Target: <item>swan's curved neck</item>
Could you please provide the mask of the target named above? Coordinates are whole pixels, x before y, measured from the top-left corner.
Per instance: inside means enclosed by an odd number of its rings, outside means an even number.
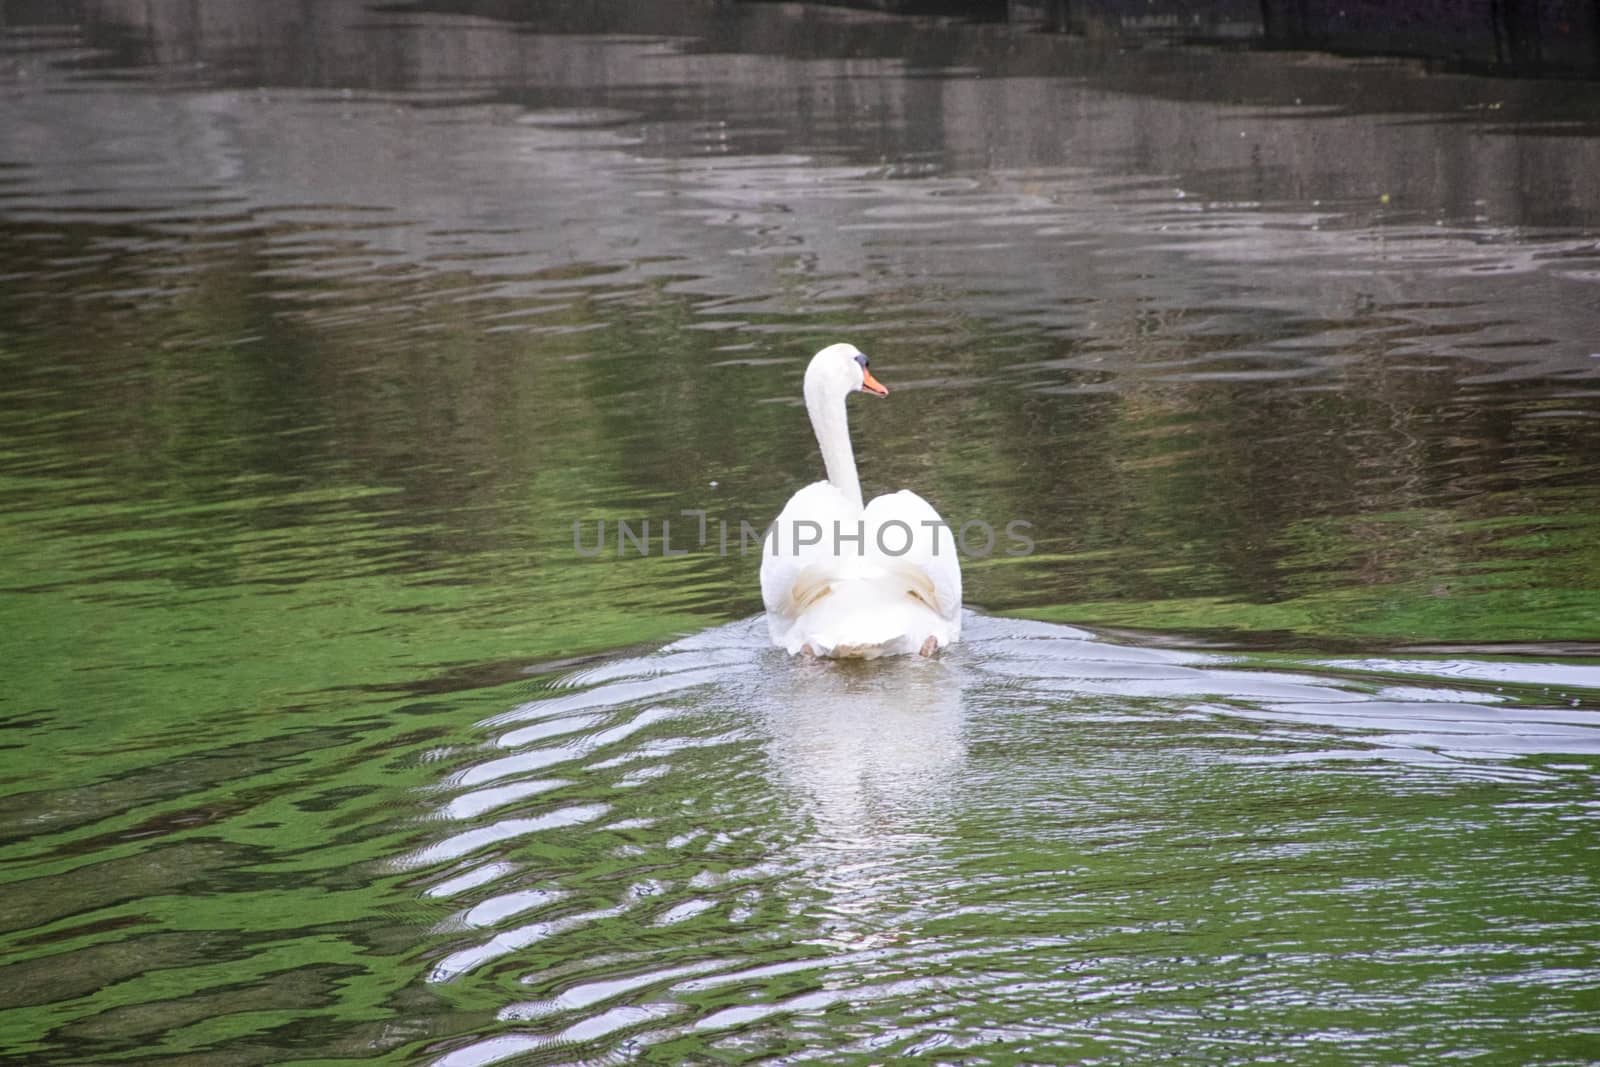
[[[806,406],[823,457],[828,481],[859,509],[864,506],[848,426],[845,394],[829,393],[820,383],[808,383],[805,392]]]

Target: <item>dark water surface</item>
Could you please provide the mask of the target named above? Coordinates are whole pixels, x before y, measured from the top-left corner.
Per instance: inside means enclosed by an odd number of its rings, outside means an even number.
[[[1347,1063],[1589,1063],[1600,1049],[1600,85],[1470,78],[1397,61],[1102,45],[1060,36],[779,5],[0,0],[0,1056],[24,1063],[550,1062]],[[1032,554],[967,559],[968,639],[942,660],[851,666],[794,663],[764,646],[755,558],[737,552],[737,523],[764,524],[820,467],[797,394],[805,358],[830,340],[860,344],[893,396],[852,407],[866,491],[913,486],[956,522],[1031,522]],[[615,522],[652,523],[653,553],[616,552]],[[598,559],[574,552],[573,523],[609,534]],[[660,554],[662,520],[688,555]]]

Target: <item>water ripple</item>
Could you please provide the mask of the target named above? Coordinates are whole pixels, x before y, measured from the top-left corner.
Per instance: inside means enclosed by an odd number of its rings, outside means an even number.
[[[1454,854],[1376,834],[1386,809],[1419,794],[1471,807],[1478,783],[1554,794],[1545,808],[1514,792],[1491,802],[1503,820],[1593,819],[1573,803],[1593,783],[1600,725],[1591,711],[1533,703],[1495,688],[1502,682],[1550,681],[1535,664],[1519,672],[1459,657],[1255,662],[1251,656],[1113,643],[1080,629],[970,615],[966,641],[941,660],[896,663],[876,671],[790,661],[764,647],[759,619],[705,632],[652,654],[583,667],[558,680],[548,695],[483,720],[479,729],[534,722],[499,739],[539,766],[557,752],[569,773],[505,803],[549,805],[597,791],[633,761],[615,749],[655,750],[667,762],[642,785],[608,792],[612,821],[575,838],[570,820],[539,824],[552,843],[480,878],[446,868],[439,875],[467,898],[457,926],[495,926],[535,909],[542,917],[448,952],[432,970],[433,981],[492,981],[523,968],[493,1030],[440,1055],[437,1064],[485,1064],[520,1055],[551,1062],[691,1047],[765,1058],[787,1041],[791,1060],[826,1059],[823,1048],[902,1058],[918,1050],[1048,1057],[1075,1033],[1130,1055],[1191,1024],[1185,990],[1203,987],[1254,1003],[1229,1041],[1327,1001],[1322,976],[1341,968],[1332,954],[1292,954],[1301,920],[1364,901],[1340,921],[1345,950],[1373,963],[1397,941],[1427,958],[1481,961],[1531,954],[1555,929],[1541,921],[1503,942],[1461,941],[1444,920],[1400,919],[1422,894],[1447,911],[1472,905],[1437,879]],[[1340,1009],[1348,1014],[1476,995],[1477,986],[1427,981],[1369,995],[1352,986]],[[1578,942],[1597,931],[1575,908],[1590,883],[1583,878],[1541,888]],[[498,843],[493,822],[447,836],[415,857],[439,863],[461,853],[455,842]],[[1403,846],[1436,873],[1373,878],[1374,856]],[[455,789],[501,773],[501,757],[451,771]],[[1536,981],[1550,990],[1582,987],[1584,974],[1552,969]],[[1449,835],[1493,855],[1493,840],[1455,820]],[[449,802],[445,817],[473,824],[489,809]],[[1572,691],[1595,678],[1575,667],[1550,672]],[[1176,841],[1207,854],[1188,879]],[[1096,1022],[1095,1004],[1123,1006]],[[1058,1022],[1034,1024],[1047,1004]]]

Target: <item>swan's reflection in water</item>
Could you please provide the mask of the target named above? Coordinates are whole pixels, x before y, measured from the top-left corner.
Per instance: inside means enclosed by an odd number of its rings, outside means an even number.
[[[812,803],[817,836],[844,849],[878,836],[929,824],[927,817],[947,803],[965,753],[962,734],[966,672],[961,666],[936,660],[903,658],[880,664],[803,663],[787,677],[761,688],[758,709],[775,778]]]
[[[1115,644],[1071,628],[970,616],[967,641],[941,657],[860,664],[796,661],[768,648],[759,620],[713,629],[652,654],[602,663],[568,675],[558,688],[483,723],[489,751],[453,768],[440,804],[441,831],[407,859],[428,874],[426,893],[455,907],[430,968],[435,989],[497,1009],[481,1041],[440,1050],[439,1063],[566,1062],[593,1058],[834,1060],[855,1053],[893,1060],[929,1054],[1055,1060],[1086,1033],[1109,1056],[1155,1047],[1178,1031],[1195,996],[1262,1005],[1234,1021],[1231,1040],[1254,1041],[1324,995],[1327,968],[1397,951],[1470,960],[1489,946],[1442,942],[1427,913],[1534,895],[1557,916],[1581,886],[1548,877],[1573,857],[1559,837],[1593,821],[1596,670],[1566,664],[1507,688],[1492,664],[1455,659],[1322,662],[1286,668],[1201,652]],[[1538,963],[1537,922],[1497,939],[1492,951]],[[1409,836],[1395,805],[1429,805],[1433,835]],[[1572,825],[1538,822],[1553,805]]]
[[[774,781],[796,798],[809,823],[809,832],[794,848],[819,873],[825,934],[834,945],[849,947],[882,943],[895,936],[891,913],[916,906],[916,881],[902,876],[942,852],[940,838],[948,827],[965,756],[963,732],[966,668],[957,662],[916,657],[869,664],[802,662],[792,672],[769,673],[757,704]]]

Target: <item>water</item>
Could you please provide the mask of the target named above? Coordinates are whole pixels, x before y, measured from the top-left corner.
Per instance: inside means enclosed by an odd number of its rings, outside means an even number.
[[[1095,44],[1028,32],[771,5],[549,5],[529,24],[497,5],[0,4],[0,633],[4,634],[0,1049],[23,1063],[954,1062],[1591,1062],[1600,1048],[1599,793],[1600,476],[1600,90],[1587,83],[1475,79],[1397,62]],[[738,553],[738,522],[764,523],[819,467],[797,394],[805,357],[839,338],[866,348],[892,397],[852,408],[866,491],[913,486],[955,521],[1027,522],[1033,553],[968,558],[966,641],[940,660],[847,666],[791,662],[763,644],[755,557]],[[654,552],[616,551],[616,522],[652,523]],[[607,549],[586,559],[572,540],[605,522]],[[688,555],[659,553],[662,520]]]

